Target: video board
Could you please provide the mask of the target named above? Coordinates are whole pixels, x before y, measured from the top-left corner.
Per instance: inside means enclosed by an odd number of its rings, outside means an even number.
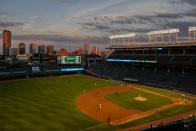
[[[58,59],[58,64],[81,64],[81,56],[59,56]]]

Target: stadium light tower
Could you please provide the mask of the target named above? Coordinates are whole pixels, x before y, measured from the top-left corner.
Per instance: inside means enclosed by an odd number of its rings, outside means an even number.
[[[196,39],[196,26],[194,27],[189,27],[189,42],[193,40],[195,41]]]
[[[122,43],[130,43],[132,41],[133,44],[135,41],[135,39],[136,33],[130,33],[130,34],[116,35],[111,36],[109,37],[111,41],[111,45],[113,42],[113,40],[117,40],[117,42]]]
[[[179,29],[168,29],[170,30],[165,30],[155,31],[147,32],[147,36],[149,37],[149,42],[164,42],[164,37],[165,35],[168,37],[168,41],[170,44],[171,40],[171,35],[175,34],[175,41],[177,42],[178,41],[178,37]],[[161,41],[158,41],[158,37],[161,36]]]

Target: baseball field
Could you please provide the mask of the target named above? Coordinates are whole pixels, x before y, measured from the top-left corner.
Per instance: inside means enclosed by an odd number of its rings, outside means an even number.
[[[160,89],[133,84],[125,85],[114,82],[83,75],[73,75],[71,76],[50,77],[44,78],[38,78],[4,81],[0,82],[0,130],[6,130],[4,131],[15,130],[58,130],[74,131],[79,130],[109,130],[124,129],[137,126],[154,121],[162,120],[176,115],[179,117],[185,113],[196,113],[196,99],[195,97],[167,90]]]

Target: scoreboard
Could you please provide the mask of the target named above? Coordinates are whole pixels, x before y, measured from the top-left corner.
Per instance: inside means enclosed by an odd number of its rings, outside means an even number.
[[[58,64],[81,64],[81,56],[58,56],[57,58]]]

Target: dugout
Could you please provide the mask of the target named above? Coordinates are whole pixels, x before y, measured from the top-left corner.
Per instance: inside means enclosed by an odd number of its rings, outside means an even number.
[[[126,85],[129,83],[139,83],[139,79],[127,78],[123,78],[122,81],[126,83]]]

